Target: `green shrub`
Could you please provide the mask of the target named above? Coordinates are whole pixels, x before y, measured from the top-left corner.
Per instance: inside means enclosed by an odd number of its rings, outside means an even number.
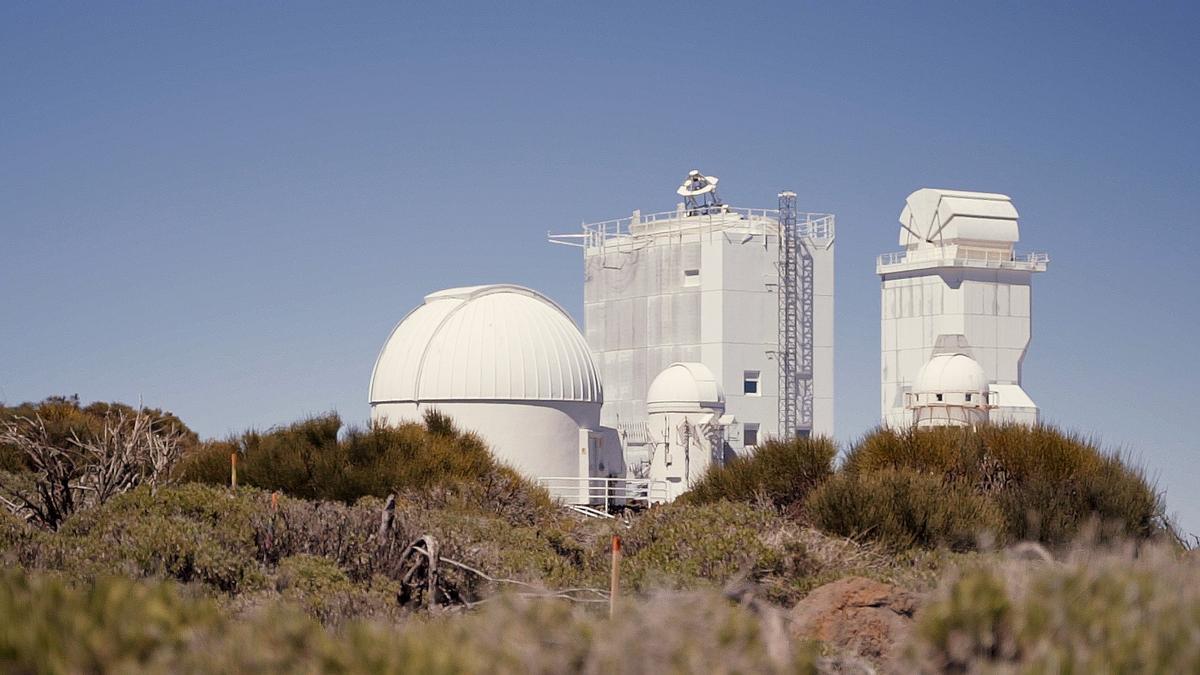
[[[140,584],[117,578],[104,579],[78,587],[71,587],[56,579],[43,576],[30,576],[18,571],[0,571],[0,669],[6,672],[47,673],[166,671],[168,665],[197,645],[197,637],[219,625],[221,617],[212,603],[183,600],[170,586]]]
[[[270,603],[236,618],[224,613],[211,601],[184,597],[174,585],[138,583],[122,579],[104,579],[91,586],[72,587],[57,579],[11,571],[0,572],[0,667],[7,672],[138,672],[161,673],[238,672],[318,672],[521,673],[600,672],[815,672],[815,652],[796,644],[774,622],[713,594],[681,594],[622,602],[618,620],[609,621],[605,613],[558,601],[534,602],[503,598],[472,614],[408,619],[401,628],[380,622],[352,622],[340,627],[336,634],[285,605]]]
[[[959,551],[973,548],[981,534],[1005,535],[1001,511],[987,498],[958,483],[946,483],[941,477],[917,472],[909,468],[893,469],[889,468],[865,473],[842,472],[813,491],[806,504],[806,511],[813,524],[827,532],[847,537],[874,540],[894,550],[901,550],[915,546],[928,547],[945,547]]]
[[[901,431],[881,429],[868,434],[851,449],[842,471],[861,477],[885,469],[907,469],[940,478],[944,485],[967,489],[992,501],[1003,515],[1002,536],[1012,539],[1031,539],[1056,545],[1073,540],[1089,522],[1100,522],[1104,538],[1149,538],[1166,531],[1163,500],[1140,470],[1103,451],[1090,441],[1046,426],[1003,424],[970,429],[949,427]]]
[[[549,494],[510,468],[499,463],[477,435],[461,432],[443,415],[431,410],[424,425],[374,426],[368,429],[348,429],[340,440],[341,419],[333,414],[309,419],[265,432],[248,432],[234,440],[209,442],[184,459],[182,479],[215,485],[229,485],[231,454],[238,454],[239,484],[283,492],[293,497],[351,502],[366,496],[384,497],[394,492],[412,501],[422,500],[431,508],[467,508],[497,513],[514,522],[533,523],[554,511]]]
[[[948,577],[931,602],[917,613],[918,628],[909,651],[915,665],[929,671],[978,672],[982,671],[1079,673],[1110,672],[1182,673],[1200,671],[1200,591],[1200,568],[1194,555],[1182,555],[1167,547],[1143,547],[1134,554],[1081,549],[1059,564],[1022,561],[994,562],[975,565]]]
[[[636,518],[627,532],[623,533],[624,553],[622,575],[633,588],[647,590],[657,587],[682,588],[723,584],[742,573],[754,580],[780,576],[801,577],[808,571],[810,563],[798,542],[786,539],[767,540],[771,533],[781,531],[787,523],[777,515],[741,503],[718,502],[704,505],[670,504],[656,508]]]
[[[257,558],[258,551],[254,526],[255,504],[248,498],[233,498],[223,490],[193,484],[151,492],[147,486],[119,496],[98,508],[78,514],[67,521],[55,535],[46,537],[25,558],[33,566],[67,571],[78,578],[89,581],[111,575],[170,578],[181,582],[199,582],[219,591],[231,593],[263,587],[265,577]],[[265,511],[265,495],[257,495]]]
[[[809,492],[833,474],[833,460],[838,449],[831,439],[823,438],[798,438],[786,441],[771,439],[762,444],[751,454],[735,458],[721,466],[713,464],[702,478],[681,499],[687,502],[700,504],[724,500],[748,502],[765,499],[779,508],[788,508],[802,503]]]

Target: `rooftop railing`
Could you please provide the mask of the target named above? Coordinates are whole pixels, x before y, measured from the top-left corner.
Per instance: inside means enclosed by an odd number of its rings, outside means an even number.
[[[720,207],[701,207],[690,211],[685,209],[647,214],[636,212],[629,217],[583,224],[581,233],[548,235],[550,242],[581,247],[601,247],[613,240],[625,240],[635,238],[690,233],[706,233],[746,227],[758,227],[771,232],[778,227],[778,209]],[[812,213],[797,213],[798,236],[822,239],[834,237],[836,220],[832,214]]]
[[[882,268],[910,264],[934,262],[950,265],[1004,269],[1041,270],[1049,261],[1049,254],[1042,252],[1014,253],[998,250],[974,249],[960,247],[953,251],[937,248],[893,252],[880,255],[877,260],[877,267]]]

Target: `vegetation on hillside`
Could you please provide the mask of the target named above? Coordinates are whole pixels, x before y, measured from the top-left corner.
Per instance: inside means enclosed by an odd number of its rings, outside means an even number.
[[[763,500],[829,534],[882,543],[893,550],[947,547],[956,551],[975,549],[981,541],[994,545],[1029,540],[1058,546],[1072,541],[1089,525],[1098,525],[1101,539],[1148,539],[1169,533],[1162,499],[1140,470],[1083,438],[1049,427],[1008,424],[978,427],[895,430],[878,428],[853,445],[836,471],[832,468],[833,444],[826,439],[799,439],[788,442],[770,441],[753,454],[710,470],[684,501],[696,503],[726,499],[750,503]]]
[[[777,508],[793,511],[803,503],[809,492],[832,476],[837,447],[829,438],[797,438],[789,440],[769,439],[757,447],[752,455],[736,457],[722,466],[713,465],[706,473],[682,498],[686,503],[709,503],[721,500],[750,502],[759,501],[770,503]]]
[[[499,513],[511,520],[531,523],[554,509],[546,492],[497,460],[478,436],[460,431],[445,415],[433,410],[426,413],[424,423],[344,429],[337,414],[315,417],[264,432],[249,431],[234,439],[207,442],[184,458],[180,470],[182,480],[215,485],[229,485],[232,455],[237,454],[239,483],[306,499],[334,500],[349,503],[366,496],[383,497],[393,493],[411,501],[419,501],[431,507],[455,506]]]
[[[1190,637],[1200,630],[1199,572],[1194,556],[1168,540],[1162,501],[1138,470],[1082,439],[1041,426],[870,432],[835,466],[836,445],[824,438],[765,443],[755,454],[711,470],[693,491],[675,503],[617,520],[581,519],[555,507],[544,491],[495,460],[480,439],[434,413],[422,424],[348,430],[332,415],[217,442],[184,437],[188,451],[167,482],[137,485],[68,514],[54,527],[0,510],[0,669],[19,672],[146,671],[376,672],[562,672],[566,671],[855,672],[867,665],[897,672],[1195,670],[1200,658]],[[891,657],[876,664],[831,643],[815,645],[789,635],[787,609],[821,584],[852,575],[897,585],[922,598],[910,632],[898,634]],[[56,398],[7,416],[55,419],[52,444],[85,437],[127,410]],[[441,610],[408,592],[416,541],[438,542]],[[612,536],[624,541],[616,619],[607,619]],[[36,482],[40,474],[22,460],[3,467],[3,475]],[[187,432],[177,419],[153,410],[165,430]],[[239,456],[239,488],[228,487],[231,454]]]

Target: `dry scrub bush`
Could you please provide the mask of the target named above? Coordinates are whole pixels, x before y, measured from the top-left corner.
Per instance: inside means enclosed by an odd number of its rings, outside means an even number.
[[[603,613],[558,602],[524,602],[502,598],[471,615],[407,620],[401,628],[389,623],[354,622],[341,626],[336,634],[285,606],[269,603],[234,620],[209,601],[182,597],[173,586],[108,579],[91,586],[71,587],[54,578],[9,571],[0,573],[0,668],[8,672],[138,672],[161,673],[223,672],[304,673],[329,672],[511,673],[614,672],[751,672],[778,673],[815,672],[812,650],[785,639],[777,623],[709,593],[662,596],[623,603],[617,621],[609,621]]]
[[[1062,562],[996,561],[969,566],[947,577],[932,601],[918,613],[918,634],[908,650],[913,666],[928,672],[1047,672],[1064,673],[1131,672],[1178,673],[1200,671],[1200,562],[1194,553],[1182,553],[1174,547],[1155,544],[1106,549],[1078,546]]]
[[[21,453],[25,469],[17,472],[0,472],[0,503],[11,512],[45,528],[56,529],[77,510],[103,504],[112,498],[146,483],[152,490],[173,480],[173,471],[182,453],[184,433],[147,411],[108,411],[84,436],[72,428],[67,438],[61,438],[62,431],[36,413],[33,417],[10,416],[0,421],[0,443]]]
[[[785,441],[774,439],[769,440],[757,447],[752,454],[734,458],[722,466],[713,464],[704,475],[681,499],[688,503],[702,504],[723,500],[750,502],[765,500],[777,507],[785,509],[802,503],[809,492],[831,476],[837,448],[831,439],[822,438],[798,438]]]

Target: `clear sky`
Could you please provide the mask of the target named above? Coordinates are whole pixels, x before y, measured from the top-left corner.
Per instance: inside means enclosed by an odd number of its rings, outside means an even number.
[[[773,206],[777,190],[795,189],[803,210],[836,212],[838,218],[836,392],[838,438],[845,444],[878,422],[879,294],[873,258],[896,247],[897,215],[908,192],[924,186],[1007,192],[1021,211],[1022,249],[1050,252],[1050,271],[1034,279],[1034,339],[1024,365],[1025,386],[1049,420],[1129,451],[1168,492],[1168,504],[1190,531],[1200,532],[1200,442],[1191,417],[1200,407],[1200,218],[1200,4],[1088,3],[829,3],[831,10],[800,3],[380,3],[5,3],[0,13],[0,401],[13,403],[57,394],[144,403],[173,410],[206,437],[265,427],[332,409],[354,423],[367,419],[367,383],[377,350],[395,322],[430,290],[474,283],[515,282],[541,289],[581,316],[582,268],[579,252],[545,243],[546,230],[571,231],[581,222],[673,208],[675,185],[691,167],[721,176],[724,199],[738,206]]]

